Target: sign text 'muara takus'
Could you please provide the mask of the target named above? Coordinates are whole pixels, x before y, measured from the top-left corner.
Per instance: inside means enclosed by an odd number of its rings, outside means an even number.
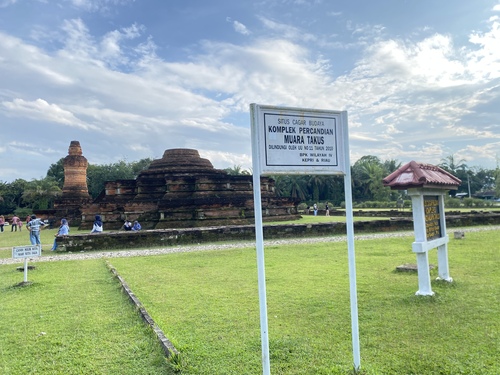
[[[263,143],[260,147],[263,171],[270,170],[278,173],[282,170],[315,173],[338,173],[344,171],[343,152],[343,112],[336,111],[304,110],[290,108],[258,106],[256,112],[258,127]]]

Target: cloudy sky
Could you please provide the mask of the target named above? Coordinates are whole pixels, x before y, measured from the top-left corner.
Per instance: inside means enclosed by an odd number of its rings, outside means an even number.
[[[249,103],[258,104],[348,111],[351,157],[351,163],[364,155],[376,155],[383,160],[394,159],[404,163],[412,160],[437,164],[450,155],[463,160],[471,167],[495,168],[500,154],[500,0],[335,0],[211,0],[0,0],[0,181],[43,178],[51,164],[66,156],[71,140],[78,140],[87,159],[94,164],[109,164],[120,160],[135,161],[145,157],[160,158],[167,148],[195,148],[217,168],[235,167],[251,168],[251,149]]]

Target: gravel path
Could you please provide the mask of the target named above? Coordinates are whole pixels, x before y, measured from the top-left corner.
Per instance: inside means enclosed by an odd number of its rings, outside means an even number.
[[[238,243],[222,244],[190,245],[151,249],[123,250],[95,252],[97,251],[73,253],[58,253],[53,255],[47,256],[48,249],[44,251],[44,256],[29,259],[30,262],[49,262],[70,260],[105,259],[127,257],[148,256],[184,252],[208,251],[254,247],[256,241],[243,241]],[[264,246],[326,242],[341,242],[346,241],[346,235],[328,237],[302,238],[275,240],[268,240],[264,241]],[[404,231],[402,232],[397,232],[355,235],[355,240],[364,240],[394,237],[406,237],[415,235],[413,231]],[[450,238],[453,238],[453,232],[457,231],[470,232],[487,231],[500,230],[500,226],[485,226],[481,227],[453,228],[447,231]],[[0,264],[13,264],[24,263],[24,259],[5,258],[0,260]]]

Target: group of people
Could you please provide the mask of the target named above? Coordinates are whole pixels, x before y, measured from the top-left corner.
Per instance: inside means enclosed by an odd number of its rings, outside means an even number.
[[[29,232],[30,242],[33,245],[39,245],[41,248],[40,231],[47,224],[33,214],[34,215],[28,215],[26,219],[26,227]],[[23,224],[22,220],[18,216],[14,215],[11,220],[11,232],[17,231],[17,227],[21,231]],[[63,218],[61,221],[61,225],[55,237],[62,235],[67,235],[69,232],[69,228],[67,220]],[[6,221],[4,216],[0,214],[0,232],[3,232]],[[55,240],[52,248],[53,252],[57,247],[57,244]]]
[[[124,230],[127,231],[137,231],[141,230],[141,226],[139,222],[137,220],[132,224],[129,220],[125,220],[123,227]]]
[[[318,205],[315,203],[314,203],[312,208],[314,216],[317,216],[318,212]],[[325,206],[325,216],[330,216],[330,212],[328,203],[326,203]]]
[[[11,232],[17,231],[17,230],[21,231],[23,226],[23,222],[18,216],[14,215],[11,219],[10,225],[11,227]],[[0,215],[0,233],[5,231],[4,230],[4,226],[9,224],[5,219],[4,215]],[[28,223],[31,219],[29,215],[26,219],[26,223]]]
[[[132,224],[129,220],[125,220],[123,225],[122,228],[126,231],[137,231],[141,230],[141,226],[139,222],[137,220]],[[95,218],[91,232],[92,233],[101,233],[103,230],[103,224],[102,219],[100,215],[96,215]]]
[[[26,226],[30,235],[30,241],[32,245],[37,245],[41,246],[40,235],[40,230],[47,224],[42,220],[33,215],[29,215],[26,219]],[[51,251],[55,251],[57,248],[57,237],[68,235],[70,230],[67,218],[62,218],[57,232],[54,241]],[[100,215],[96,215],[91,232],[92,233],[102,233],[103,229],[103,223]],[[132,224],[129,220],[125,220],[123,227],[126,230],[137,231],[141,230],[141,225],[137,220]],[[18,216],[14,215],[11,220],[11,231],[17,231],[17,227],[21,230],[23,224]],[[3,232],[6,221],[4,216],[0,214],[0,232]]]

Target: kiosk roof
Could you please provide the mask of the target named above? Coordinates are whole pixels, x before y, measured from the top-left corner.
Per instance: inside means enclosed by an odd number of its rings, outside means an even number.
[[[409,188],[427,187],[432,188],[437,188],[449,190],[456,190],[461,183],[461,180],[439,167],[432,165],[412,161],[398,168],[398,169],[383,179],[384,186],[388,186],[394,190],[405,190]]]

